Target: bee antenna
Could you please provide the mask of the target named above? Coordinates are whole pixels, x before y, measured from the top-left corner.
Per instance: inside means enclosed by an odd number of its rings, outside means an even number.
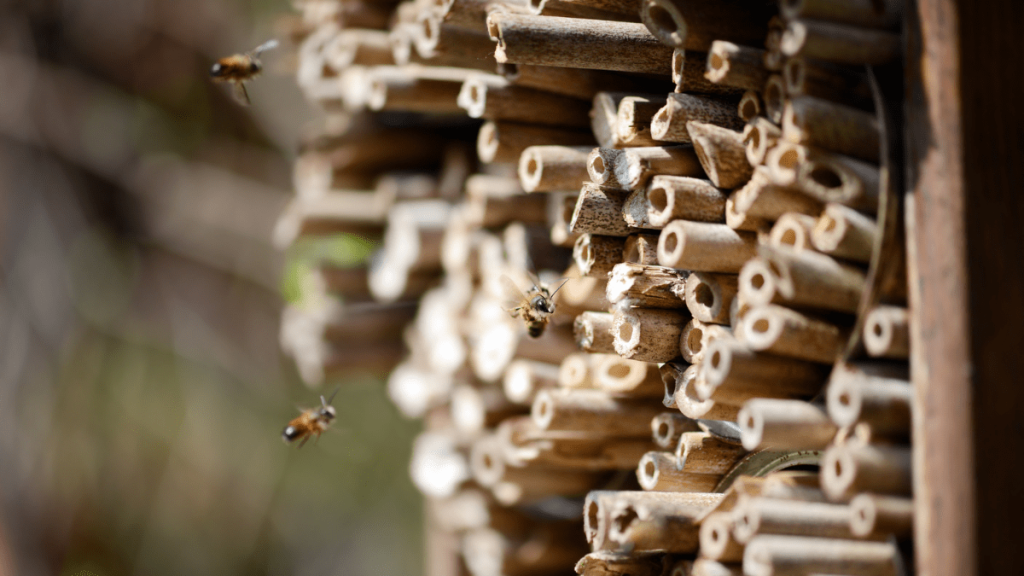
[[[558,292],[568,281],[571,278],[564,278],[563,281],[553,293],[551,293],[551,297],[553,298]]]
[[[327,399],[325,403],[323,397],[321,394],[321,399],[324,403],[324,407],[325,407],[332,404],[334,398],[340,389],[340,387],[337,387],[328,399]]]

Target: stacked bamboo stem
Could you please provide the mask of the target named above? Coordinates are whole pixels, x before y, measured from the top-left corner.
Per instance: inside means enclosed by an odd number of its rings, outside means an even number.
[[[388,392],[404,414],[427,421],[414,449],[413,478],[428,499],[431,557],[448,556],[436,564],[476,575],[562,573],[574,561],[579,574],[895,573],[901,556],[887,538],[907,539],[912,511],[909,490],[909,408],[907,310],[900,294],[880,294],[867,315],[871,263],[878,258],[879,129],[862,65],[898,59],[897,0],[882,2],[886,16],[868,14],[863,2],[786,1],[780,19],[769,4],[744,0],[704,4],[680,1],[453,1],[371,5],[389,16],[361,29],[335,11],[304,9],[322,20],[300,51],[300,85],[342,125],[305,147],[296,166],[296,198],[277,230],[282,246],[316,233],[359,233],[383,241],[363,275],[321,270],[321,283],[350,301],[378,300],[395,324],[368,322],[388,345],[402,341],[409,351],[389,375]],[[525,292],[536,274],[552,290],[566,277],[542,336],[530,339],[522,322],[507,315],[503,275]],[[347,331],[322,320],[317,330],[290,328],[284,345],[298,358],[310,343],[343,342]],[[738,470],[764,475],[798,452],[821,469],[737,478]],[[466,154],[466,133],[475,130],[477,155]],[[621,471],[634,471],[638,486],[622,480]],[[350,7],[353,3],[322,0],[317,5]]]

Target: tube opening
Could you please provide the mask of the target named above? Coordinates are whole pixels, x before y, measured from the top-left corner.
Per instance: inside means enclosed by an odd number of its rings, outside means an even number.
[[[842,184],[842,178],[833,170],[826,166],[815,165],[808,176],[817,184],[826,188],[839,188]]]
[[[664,212],[668,206],[668,196],[664,188],[660,187],[651,189],[648,193],[648,201],[653,209],[657,212],[660,213]]]
[[[620,339],[627,342],[631,340],[633,333],[633,327],[627,322],[623,322],[619,328],[619,335]]]
[[[623,379],[630,375],[632,371],[632,367],[624,363],[615,363],[608,368],[607,371],[608,375],[617,379]]]
[[[763,334],[768,332],[770,325],[769,321],[764,318],[760,318],[752,323],[751,327],[755,332]]]
[[[715,297],[714,292],[707,284],[699,283],[695,291],[695,298],[698,304],[710,308],[714,306],[715,302]]]
[[[679,34],[678,26],[675,20],[669,12],[656,4],[648,3],[648,14],[651,21],[659,31],[666,35]]]
[[[696,354],[702,351],[702,344],[703,334],[702,330],[698,328],[693,328],[688,335],[687,344],[691,351]]]

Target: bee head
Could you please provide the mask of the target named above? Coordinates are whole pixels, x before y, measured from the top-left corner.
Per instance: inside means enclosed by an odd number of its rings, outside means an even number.
[[[220,63],[216,63],[211,67],[210,74],[211,77],[218,77],[222,75],[223,71],[223,67]]]
[[[320,409],[319,413],[319,417],[329,422],[336,418],[336,414],[335,410],[333,406],[327,405]]]
[[[531,302],[532,307],[539,311],[548,314],[554,313],[550,302],[548,299],[541,296],[535,296]]]

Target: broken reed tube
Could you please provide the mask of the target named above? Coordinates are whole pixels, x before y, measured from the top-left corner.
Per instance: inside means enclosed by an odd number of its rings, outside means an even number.
[[[676,455],[670,452],[661,452],[653,451],[647,453],[641,458],[637,467],[637,476],[640,486],[645,490],[661,492],[672,492],[699,493],[712,492],[721,480],[722,475],[697,473],[686,471],[680,468],[682,463]]]
[[[909,315],[906,308],[894,306],[878,305],[869,312],[865,321],[863,335],[864,345],[869,355],[876,357],[899,359],[908,359],[910,351],[909,328]]]
[[[753,538],[744,551],[743,573],[748,576],[769,576],[787,574],[819,574],[840,573],[876,576],[897,576],[900,572],[899,552],[895,544],[883,542],[866,542],[844,539],[765,535]]]
[[[769,150],[773,148],[782,134],[781,129],[765,117],[753,117],[744,128],[742,136],[745,145],[748,162],[753,166],[762,165]]]
[[[627,98],[634,97],[659,99],[660,95],[654,94],[640,94],[625,92],[602,91],[595,94],[592,100],[591,117],[591,130],[601,148],[623,148],[624,144],[620,137],[618,127],[618,117],[620,104]],[[602,183],[596,179],[595,182]]]
[[[625,238],[618,236],[608,236],[596,234],[583,233],[577,240],[573,249],[573,255],[577,268],[582,276],[601,278],[606,278],[616,264],[620,263],[625,245]]]
[[[724,223],[726,194],[704,179],[681,176],[666,176],[661,175],[653,177],[647,187],[645,196],[646,204],[647,222],[652,226],[663,228],[676,219],[719,223]]]
[[[519,160],[518,173],[523,189],[527,192],[544,192],[570,190],[576,190],[589,178],[587,168],[587,159],[593,147],[541,146],[532,146],[524,150]]]
[[[659,145],[651,136],[651,122],[656,113],[666,104],[666,97],[634,96],[627,96],[619,102],[616,123],[617,138],[621,146],[634,147]]]
[[[596,490],[588,493],[584,502],[584,535],[594,551],[605,550],[617,547],[617,544],[609,539],[613,521],[612,517],[614,512],[624,506],[642,507],[663,505],[677,507],[700,507],[704,512],[721,501],[723,497],[721,494],[620,490]],[[660,570],[652,576],[657,576],[661,574]]]
[[[646,266],[659,266],[657,259],[657,253],[658,235],[654,234],[632,234],[626,238],[622,258],[625,263],[636,264]]]
[[[761,256],[744,265],[739,276],[739,292],[746,302],[753,306],[774,303],[796,307],[806,307],[850,313],[857,312],[866,277],[861,270],[838,262],[828,256],[809,251],[795,252],[785,249],[772,249],[762,246],[760,250]]]
[[[830,416],[837,425],[847,427],[863,422],[871,426],[872,434],[889,438],[904,439],[909,437],[911,418],[911,404],[913,391],[909,383],[906,367],[894,367],[883,364],[862,363],[853,364],[839,364],[834,369],[829,382],[826,401]]]
[[[680,467],[685,471],[696,474],[719,475],[725,475],[735,466],[736,462],[743,458],[747,453],[741,446],[721,440],[706,432],[690,432],[682,435],[676,450],[676,455],[680,460]]]
[[[737,273],[749,259],[753,258],[757,252],[757,242],[754,234],[734,230],[726,225],[721,224],[676,220],[669,223],[662,232],[659,239],[658,260],[662,265],[674,268],[706,272]]]
[[[589,432],[607,436],[638,437],[650,437],[650,420],[662,411],[661,407],[650,401],[617,399],[602,391],[581,389],[573,390],[553,390],[541,390],[534,400],[531,415],[539,428],[546,430],[559,430]]]
[[[630,234],[631,230],[623,218],[622,210],[629,193],[618,189],[598,185],[590,183],[585,183],[582,188],[578,198],[570,225],[570,231],[574,233],[624,237]],[[621,259],[621,250],[616,260]]]
[[[873,215],[878,209],[879,181],[879,170],[877,166],[845,156],[786,142],[779,142],[773,150],[766,155],[765,162],[771,181],[777,185],[792,187],[822,202],[838,203]]]
[[[674,310],[632,308],[616,310],[613,330],[615,351],[624,358],[649,362],[666,362],[678,356],[678,342],[682,328],[689,318],[689,314]]]
[[[659,576],[663,574],[665,555],[657,552],[639,553],[613,552],[602,550],[583,556],[575,565],[575,572],[583,576],[597,576],[609,574],[628,574],[638,576]]]
[[[651,420],[652,436],[655,443],[661,448],[668,450],[673,450],[677,445],[682,434],[686,432],[695,432],[700,430],[695,421],[680,414],[666,412],[658,415]]]
[[[848,506],[821,502],[805,502],[797,500],[766,498],[761,497],[747,498],[741,497],[739,502],[733,510],[734,522],[733,534],[737,541],[746,544],[757,536],[771,534],[775,535],[812,536],[826,538],[849,538],[853,536],[850,530],[850,511]]]
[[[546,125],[553,125],[573,127],[589,127],[590,121],[586,109],[581,107],[577,99],[538,90],[512,85],[500,77],[479,75],[471,77],[464,82],[458,95],[457,102],[471,118],[510,121]]]
[[[774,7],[742,0],[721,0],[714,2],[687,2],[683,0],[645,0],[641,7],[641,19],[650,31],[664,44],[678,48],[707,52],[715,40],[725,40],[748,45],[761,45],[766,34],[768,21],[774,11]]]
[[[764,50],[735,44],[731,42],[716,40],[712,45],[708,55],[706,67],[707,71],[705,75],[708,80],[717,84],[723,84],[746,90],[761,91],[770,73],[764,66]]]
[[[737,99],[732,97],[672,93],[668,95],[665,105],[653,116],[651,123],[651,135],[653,139],[666,142],[689,143],[692,139],[687,130],[687,122],[694,120],[740,130],[743,126],[743,121],[736,114]]]
[[[703,364],[705,380],[698,382],[697,393],[703,399],[723,400],[736,402],[755,397],[774,398],[810,398],[820,390],[827,372],[825,367],[811,363],[767,354],[750,350],[736,341],[718,338],[710,342],[705,353],[707,359]]]
[[[682,292],[687,277],[675,269],[658,266],[647,266],[625,262],[616,265],[610,274],[606,289],[607,300],[613,304],[624,301],[632,306],[646,308],[685,309],[687,304],[677,295]]]
[[[828,204],[811,232],[811,241],[818,251],[839,258],[861,262],[870,262],[874,247],[880,235],[876,222],[871,218],[840,204]]]
[[[788,21],[787,27],[782,37],[780,47],[783,54],[790,57],[799,56],[841,64],[864,65],[881,65],[892,61],[899,57],[901,52],[901,37],[899,33],[822,21],[805,19],[793,19]]]
[[[497,62],[655,74],[666,74],[671,67],[672,48],[663,45],[641,24],[583,19],[501,13],[491,13],[487,20],[488,33],[498,43],[494,53]]]
[[[705,77],[707,55],[701,51],[685,50],[677,47],[673,52],[672,63],[672,79],[675,84],[675,93],[707,94],[714,95],[727,95],[734,96],[740,94],[742,90],[732,86],[713,83]]]
[[[833,152],[850,156],[870,162],[877,162],[879,158],[880,136],[877,119],[873,114],[824,100],[807,96],[792,97],[786,102],[782,120],[783,138],[792,143],[819,147]]]
[[[872,494],[861,494],[852,499],[849,505],[850,515],[850,530],[853,535],[858,537],[875,539],[892,535],[900,539],[906,539],[912,536],[914,505],[912,498],[905,498]]]
[[[692,146],[657,146],[655,147],[646,147],[628,148],[615,158],[612,166],[618,185],[627,190],[635,190],[643,187],[655,175],[694,176],[702,176],[704,172]]]
[[[791,309],[775,305],[759,305],[752,307],[745,315],[742,341],[751,349],[803,360],[831,364],[837,359],[847,342],[849,332],[825,321],[811,317]]]
[[[615,165],[624,153],[623,150],[604,147],[600,147],[592,150],[588,158],[587,165],[589,175],[593,183],[606,186],[620,188],[624,187],[618,182],[615,172]]]
[[[831,443],[838,429],[822,408],[800,400],[782,400],[762,398],[756,398],[746,402],[738,415],[738,423],[740,427],[743,446],[749,450],[764,448],[772,448],[784,450],[822,450]]]
[[[596,312],[588,311],[576,316],[573,327],[574,335],[577,346],[584,352],[593,353],[611,354],[615,352],[612,330],[614,323],[614,315],[606,312]]]
[[[744,547],[732,536],[733,516],[731,512],[713,512],[705,517],[701,522],[699,533],[700,548],[699,552],[702,557],[722,562],[737,562],[742,560]]]
[[[547,126],[541,126],[502,121],[488,121],[482,125],[478,134],[477,147],[477,155],[482,163],[502,162],[518,162],[523,152],[531,146],[570,146],[593,145],[593,135],[586,131]]]
[[[855,442],[848,442],[841,445],[834,445],[827,450],[821,462],[821,475],[822,489],[830,499],[843,501],[848,500],[861,492],[870,492],[900,496],[910,496],[912,488],[910,447],[900,446],[864,445]]]
[[[714,124],[692,121],[688,121],[687,131],[691,137],[696,154],[709,180],[717,187],[729,189],[735,188],[747,182],[752,175],[753,169],[746,157],[746,152],[741,133]]]
[[[519,358],[510,362],[505,371],[502,381],[502,387],[505,395],[510,401],[521,404],[530,404],[537,392],[541,389],[557,387],[558,383],[559,366],[552,364]]]
[[[663,382],[664,390],[664,395],[662,399],[663,405],[667,408],[676,408],[675,397],[677,390],[677,385],[684,371],[689,367],[690,363],[674,360],[660,365],[659,372]]]
[[[692,553],[697,551],[699,544],[699,519],[707,511],[707,506],[701,501],[696,502],[663,500],[656,502],[647,502],[619,503],[610,512],[611,519],[608,539],[623,549],[634,551],[654,550],[672,553]]]
[[[722,324],[730,324],[729,313],[732,301],[735,297],[737,292],[737,276],[733,274],[719,274],[704,272],[692,272],[686,280],[684,298],[693,318],[705,323]]]
[[[719,402],[712,400],[703,400],[697,395],[696,388],[699,378],[703,378],[700,367],[693,365],[684,370],[677,380],[675,399],[675,405],[683,415],[696,419],[721,420],[736,421],[739,409],[738,405],[725,402]]]

